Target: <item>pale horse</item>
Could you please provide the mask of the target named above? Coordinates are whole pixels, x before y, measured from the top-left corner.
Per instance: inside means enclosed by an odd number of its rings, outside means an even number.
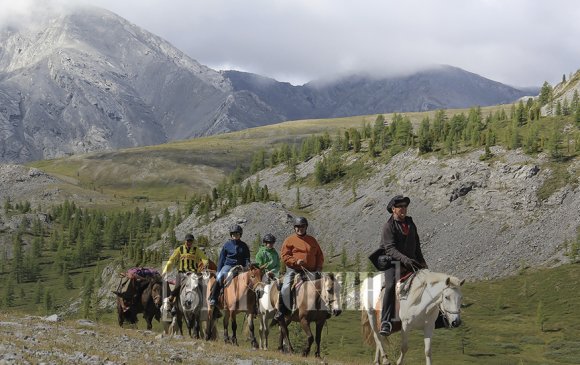
[[[260,349],[267,350],[269,331],[272,320],[277,310],[277,303],[279,294],[278,285],[278,280],[272,280],[264,286],[263,293],[259,299],[258,308],[258,315],[260,322],[259,334],[260,336],[259,341]],[[270,271],[265,275],[270,276]]]
[[[397,285],[397,298],[400,302],[399,317],[401,321],[401,354],[396,365],[403,364],[405,355],[408,349],[408,337],[410,329],[423,329],[425,350],[426,364],[431,365],[431,340],[439,313],[443,315],[446,327],[458,327],[461,323],[460,312],[462,297],[460,287],[465,281],[447,274],[432,272],[424,268],[417,273],[405,298],[399,298],[399,285]],[[363,327],[363,335],[366,342],[371,346],[373,337],[376,348],[374,362],[376,364],[391,364],[386,353],[386,338],[378,334],[379,328],[382,304],[382,300],[380,296],[384,275],[380,273],[363,281],[360,294],[362,315],[361,320]]]

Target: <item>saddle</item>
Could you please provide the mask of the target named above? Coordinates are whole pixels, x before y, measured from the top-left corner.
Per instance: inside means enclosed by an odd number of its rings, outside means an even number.
[[[290,289],[290,298],[291,304],[290,309],[293,313],[296,309],[296,297],[299,289],[305,282],[312,281],[316,280],[321,278],[321,274],[318,272],[299,272],[295,277]]]
[[[239,274],[243,272],[243,267],[239,265],[232,267],[226,276],[223,283],[222,290],[229,286],[235,277],[239,275]]]
[[[416,272],[410,272],[405,275],[396,283],[395,290],[397,301],[406,299],[409,293],[413,280],[416,276]]]

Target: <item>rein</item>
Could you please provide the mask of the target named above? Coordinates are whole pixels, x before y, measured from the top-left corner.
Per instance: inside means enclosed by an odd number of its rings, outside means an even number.
[[[254,287],[250,281],[246,279],[245,283],[246,287],[255,294],[257,295],[257,291],[261,290],[259,289],[260,285],[262,290],[265,285],[265,284],[261,282],[261,281],[255,284],[256,289]],[[232,277],[230,284],[231,284],[236,277],[240,278],[239,277],[240,274],[249,273],[251,272],[251,269],[247,271],[243,271],[235,277]],[[242,269],[244,268],[240,265],[236,265],[229,271],[231,272],[235,269]],[[249,275],[248,278],[249,279]]]
[[[318,293],[318,294],[320,298],[326,305],[329,309],[331,309],[331,305],[334,301],[335,303],[335,299],[332,297],[327,301],[325,298],[325,297],[322,292],[317,289],[316,286],[313,286],[316,293]],[[308,270],[301,265],[303,271],[310,275],[315,275],[315,273]]]

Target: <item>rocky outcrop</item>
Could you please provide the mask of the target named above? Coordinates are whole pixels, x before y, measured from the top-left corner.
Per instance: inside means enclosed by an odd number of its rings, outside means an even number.
[[[413,149],[397,155],[387,164],[372,164],[374,173],[366,179],[357,183],[354,197],[352,186],[337,185],[330,189],[313,187],[306,185],[299,187],[302,211],[310,220],[309,232],[319,239],[327,254],[332,251],[339,253],[345,247],[352,261],[357,252],[361,254],[364,269],[366,265],[365,257],[379,245],[381,227],[388,217],[386,205],[394,194],[404,194],[412,198],[409,213],[417,223],[424,253],[431,269],[473,279],[481,279],[514,274],[522,267],[557,264],[566,261],[561,243],[576,236],[576,230],[580,223],[580,191],[577,184],[564,186],[542,202],[538,197],[538,191],[552,172],[546,167],[547,157],[531,157],[519,151],[507,151],[495,146],[491,151],[498,157],[489,163],[478,160],[483,151],[441,160],[435,157],[420,157]],[[193,214],[176,229],[184,234],[189,231],[210,236],[211,242],[222,242],[227,240],[227,225],[238,221],[244,228],[244,239],[250,243],[256,234],[274,233],[280,242],[292,231],[290,218],[296,215],[296,188],[287,188],[290,174],[283,165],[259,173],[260,184],[267,184],[269,190],[281,198],[281,203],[258,203],[237,207],[230,216],[203,225]],[[319,156],[299,165],[297,171],[298,176],[305,176],[312,173]],[[570,166],[570,174],[578,179],[579,159]],[[253,182],[258,176],[248,178]]]

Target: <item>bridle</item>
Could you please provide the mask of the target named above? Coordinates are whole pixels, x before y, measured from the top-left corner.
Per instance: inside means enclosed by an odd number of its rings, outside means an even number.
[[[443,317],[445,321],[445,322],[449,322],[448,314],[449,315],[459,315],[461,312],[461,307],[456,310],[449,310],[445,308],[443,298],[445,290],[441,293],[441,301],[439,305],[439,310]],[[449,288],[449,286],[445,288]]]

